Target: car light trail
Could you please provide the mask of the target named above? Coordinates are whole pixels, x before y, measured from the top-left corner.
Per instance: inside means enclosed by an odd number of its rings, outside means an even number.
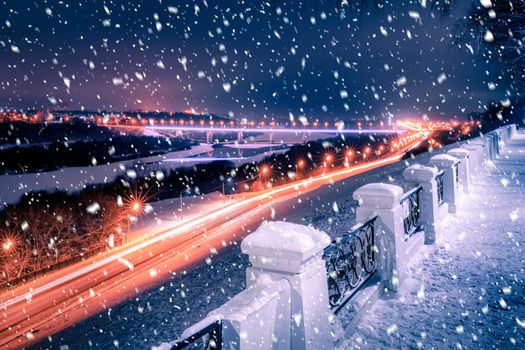
[[[112,262],[121,260],[126,256],[171,237],[193,230],[197,227],[219,217],[226,217],[238,210],[255,203],[274,198],[278,198],[279,195],[295,189],[301,186],[304,188],[303,193],[313,190],[312,185],[318,185],[315,188],[324,184],[327,180],[336,181],[348,177],[354,173],[369,170],[395,162],[401,159],[405,152],[404,151],[388,157],[321,175],[298,181],[267,190],[250,198],[231,204],[214,212],[181,224],[179,227],[165,231],[125,249],[115,252],[111,255],[54,280],[31,291],[15,297],[0,304],[0,309],[4,310],[20,302],[29,300],[40,294],[81,277],[106,265]],[[423,140],[419,140],[411,144],[406,150],[407,151],[416,147]]]

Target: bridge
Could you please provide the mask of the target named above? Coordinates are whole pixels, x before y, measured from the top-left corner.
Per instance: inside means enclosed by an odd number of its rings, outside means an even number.
[[[165,126],[154,125],[150,126],[143,126],[144,130],[149,130],[159,132],[174,132],[181,137],[183,133],[205,133],[207,143],[213,143],[213,135],[218,133],[223,134],[237,134],[237,141],[242,143],[245,134],[254,133],[261,133],[269,135],[270,143],[273,143],[273,134],[301,134],[306,135],[318,133],[341,135],[398,135],[407,132],[403,129],[355,129],[333,128],[281,128],[229,126],[222,127],[204,126],[195,126],[175,125]],[[139,128],[138,126],[133,128]]]

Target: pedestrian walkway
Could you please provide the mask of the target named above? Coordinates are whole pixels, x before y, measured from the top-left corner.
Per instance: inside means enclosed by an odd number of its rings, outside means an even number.
[[[354,335],[340,344],[340,348],[367,349],[482,349],[496,348],[503,349],[525,349],[525,136],[521,134],[506,147],[494,164],[486,164],[484,170],[476,175],[472,192],[462,197],[457,214],[448,216],[443,223],[441,233],[435,245],[429,245],[420,250],[411,265],[407,279],[398,293],[379,299],[363,318]]]

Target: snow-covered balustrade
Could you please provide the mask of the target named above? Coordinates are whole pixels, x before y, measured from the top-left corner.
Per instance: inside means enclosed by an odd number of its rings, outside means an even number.
[[[416,228],[420,226],[418,204],[419,188],[406,198],[410,198],[409,202],[414,202],[415,207],[409,208],[403,205],[403,189],[397,185],[380,183],[371,183],[358,188],[353,194],[353,198],[359,202],[356,212],[356,222],[365,222],[371,217],[377,216],[375,245],[377,253],[376,262],[376,273],[384,287],[395,291],[405,276],[407,265],[411,256],[412,248],[423,242],[423,234]]]
[[[485,157],[491,159],[495,159],[498,155],[498,138],[497,133],[491,132],[482,137],[482,139],[485,144]]]
[[[186,329],[178,340],[171,344],[162,344],[160,349],[179,349],[202,345],[201,348],[254,349],[332,349],[332,344],[326,341],[330,336],[330,310],[326,263],[323,256],[330,240],[327,234],[310,227],[284,222],[265,222],[254,232],[245,238],[241,244],[242,252],[249,255],[251,266],[246,269],[246,279],[247,289],[238,294],[222,306],[210,312],[205,319]]]
[[[517,134],[518,134],[517,130],[517,126],[516,124],[512,124],[508,127],[510,127],[510,139],[512,139],[516,138]]]
[[[482,141],[474,140],[470,140],[467,142],[462,144],[460,147],[469,151],[469,171],[471,178],[476,176],[476,175],[481,168],[484,160],[484,154],[483,145]]]
[[[287,279],[273,279],[267,276],[259,276],[248,288],[235,296],[222,306],[212,311],[202,320],[185,330],[178,340],[171,344],[161,347],[173,350],[177,349],[190,348],[221,349],[219,348],[251,349],[256,347],[269,348],[290,348],[290,333],[289,328],[291,311],[290,307],[291,289]]]
[[[448,151],[447,154],[454,157],[459,161],[457,165],[457,174],[459,189],[465,193],[469,193],[470,187],[469,158],[469,151],[465,149],[459,148],[453,148]]]
[[[425,243],[430,244],[434,243],[438,234],[441,219],[448,211],[448,205],[444,200],[440,200],[440,194],[443,199],[443,186],[438,190],[438,182],[442,184],[444,173],[439,171],[436,167],[429,167],[417,164],[406,168],[403,172],[403,177],[406,182],[422,188],[419,194],[419,203],[418,207],[421,224],[425,234]]]
[[[243,240],[241,246],[243,253],[248,254],[251,265],[247,270],[247,285],[252,285],[261,275],[273,279],[286,279],[291,288],[291,297],[290,302],[291,316],[283,315],[289,321],[290,343],[290,349],[327,349],[332,347],[326,341],[330,335],[330,325],[329,320],[330,314],[326,264],[323,258],[324,250],[331,243],[328,235],[311,227],[283,222],[265,222],[258,229]]]
[[[456,213],[457,209],[458,185],[458,170],[459,160],[451,155],[445,154],[441,154],[431,157],[429,163],[430,166],[434,166],[443,171],[443,174],[436,176],[438,196],[438,205],[445,201],[448,205],[448,211],[451,213]]]

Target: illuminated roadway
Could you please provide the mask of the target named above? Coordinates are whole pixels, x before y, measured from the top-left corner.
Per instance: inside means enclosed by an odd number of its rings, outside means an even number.
[[[165,131],[174,131],[215,132],[225,133],[226,132],[236,132],[259,133],[324,133],[347,134],[401,134],[405,132],[405,130],[384,129],[348,129],[340,128],[342,129],[302,128],[281,128],[249,127],[236,127],[188,126],[180,126],[174,125],[172,126],[145,126],[144,130]]]
[[[233,126],[199,126],[177,125],[138,125],[102,123],[101,126],[132,129],[141,129],[155,131],[180,131],[191,132],[234,133],[240,132],[251,133],[277,133],[300,134],[322,133],[339,134],[350,134],[354,135],[363,134],[375,134],[398,135],[406,133],[406,129],[368,129],[320,128],[313,128],[259,127]],[[411,127],[408,129],[414,131],[421,129],[415,129]]]
[[[140,240],[133,241],[126,245],[47,275],[38,279],[4,292],[0,296],[0,308],[2,315],[0,330],[0,348],[17,348],[31,344],[140,293],[169,278],[174,271],[181,271],[201,262],[212,253],[248,234],[247,228],[256,227],[267,217],[272,204],[293,200],[298,196],[320,187],[400,160],[407,151],[419,145],[426,136],[421,132],[407,137],[407,143],[399,150],[383,158],[300,180],[259,192],[242,194],[236,201],[213,212],[204,214],[188,221],[175,224],[168,228],[161,229]]]

